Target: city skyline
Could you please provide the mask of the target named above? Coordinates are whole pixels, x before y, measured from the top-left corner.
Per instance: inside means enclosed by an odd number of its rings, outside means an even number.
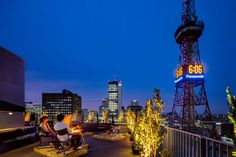
[[[124,106],[128,106],[132,99],[137,99],[142,106],[152,93],[154,88],[160,89],[162,97],[166,104],[167,111],[170,111],[172,105],[174,100],[174,94],[175,90],[174,85],[175,71],[177,68],[179,48],[175,42],[173,34],[180,22],[181,8],[181,1],[173,1],[171,6],[168,2],[123,1],[79,2],[64,3],[61,1],[53,2],[32,2],[30,1],[11,3],[7,1],[1,1],[1,18],[3,22],[0,32],[0,45],[25,59],[26,78],[26,97],[25,101],[41,102],[41,92],[59,92],[63,89],[68,89],[82,96],[83,100],[82,104],[82,108],[88,108],[97,109],[101,103],[102,99],[107,97],[107,82],[110,80],[122,80],[123,84],[123,102]],[[234,94],[236,90],[234,70],[236,64],[234,61],[236,48],[235,41],[236,41],[235,20],[236,16],[233,11],[236,3],[234,0],[229,0],[227,4],[222,0],[215,1],[197,1],[196,6],[199,19],[204,21],[206,27],[199,41],[202,61],[205,67],[206,75],[206,89],[209,101],[210,107],[213,113],[225,113],[229,110],[226,104],[226,94],[225,90],[227,86],[231,87]],[[64,5],[63,10],[59,9]],[[15,12],[10,11],[15,8]]]

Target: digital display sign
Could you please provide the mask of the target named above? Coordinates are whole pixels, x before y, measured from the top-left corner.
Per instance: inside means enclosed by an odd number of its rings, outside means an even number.
[[[188,73],[191,74],[203,74],[203,66],[200,64],[196,65],[189,65],[188,68]]]
[[[199,79],[197,80],[201,79],[204,79],[204,74],[203,65],[201,64],[188,64],[190,65],[186,65],[179,67],[177,71],[176,72],[176,78],[175,83],[177,83],[183,80],[184,79],[194,80]]]

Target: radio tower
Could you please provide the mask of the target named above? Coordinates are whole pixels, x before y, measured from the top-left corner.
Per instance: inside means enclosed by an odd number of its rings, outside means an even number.
[[[205,121],[212,123],[212,118],[210,110],[208,103],[206,92],[204,85],[204,69],[200,59],[199,46],[198,39],[202,34],[204,28],[204,24],[202,21],[198,21],[195,8],[195,0],[182,0],[182,20],[181,24],[177,29],[174,35],[177,43],[180,47],[179,54],[179,58],[178,69],[176,73],[176,77],[175,84],[176,89],[174,101],[172,111],[173,119],[178,117],[178,121],[181,125],[181,129],[191,132],[199,132],[196,126],[195,121],[197,116],[197,112],[198,106],[203,106],[204,112],[203,114]]]

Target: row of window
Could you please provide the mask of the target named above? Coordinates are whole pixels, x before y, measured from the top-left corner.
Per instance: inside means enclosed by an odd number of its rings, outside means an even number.
[[[118,86],[115,84],[109,84],[108,89],[110,91],[118,91]]]

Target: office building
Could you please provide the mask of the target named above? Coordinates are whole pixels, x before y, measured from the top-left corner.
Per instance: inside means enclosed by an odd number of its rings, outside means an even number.
[[[28,112],[35,113],[40,116],[42,116],[42,104],[40,103],[26,102],[25,103],[25,111]]]
[[[109,81],[108,84],[108,102],[109,100],[108,105],[110,117],[112,115],[114,115],[114,117],[117,117],[119,113],[120,111],[121,113],[122,103],[122,85],[121,81],[117,80],[119,81]]]
[[[49,118],[49,121],[51,121],[55,122],[56,120],[56,115],[60,113],[64,114],[65,115],[76,113],[81,113],[81,96],[78,95],[73,93],[72,92],[67,90],[63,90],[62,93],[42,93],[42,106],[43,114],[47,114]]]
[[[1,47],[0,48],[0,120],[0,128],[5,128],[22,127],[24,124],[24,113],[25,109],[24,102],[24,89],[25,91],[24,84],[24,60],[7,50]]]
[[[99,115],[101,116],[103,111],[108,111],[109,109],[109,100],[110,99],[106,98],[102,100],[102,103],[99,107]]]
[[[136,100],[132,100],[130,104],[127,108],[127,109],[131,109],[130,110],[135,112],[139,112],[143,110],[143,107],[138,104],[140,103]]]

